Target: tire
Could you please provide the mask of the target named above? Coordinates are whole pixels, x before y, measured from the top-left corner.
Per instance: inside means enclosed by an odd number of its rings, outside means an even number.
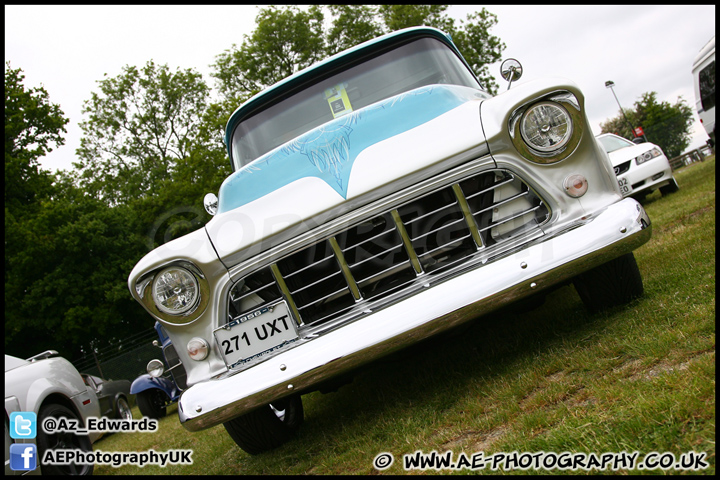
[[[616,306],[623,305],[643,295],[644,290],[641,275],[633,254],[628,253],[582,274],[575,278],[573,282],[578,293],[585,306],[591,312],[598,312]]]
[[[161,390],[153,388],[138,393],[136,397],[139,409],[143,416],[155,419],[159,419],[165,416],[167,412],[166,407],[169,400],[167,394]]]
[[[679,186],[676,181],[673,177],[668,185],[666,185],[662,187],[660,187],[661,194],[664,196],[673,193],[677,192],[679,190]]]
[[[127,401],[124,397],[119,397],[116,402],[115,409],[116,417],[122,419],[129,420],[133,419],[132,411]]]
[[[289,441],[297,431],[304,419],[304,414],[300,395],[294,395],[276,401],[227,422],[223,424],[229,434],[239,447],[249,454],[254,455],[279,447]]]
[[[88,453],[93,451],[90,439],[87,435],[78,435],[68,432],[60,432],[53,434],[48,434],[40,427],[45,419],[50,417],[55,418],[64,417],[68,419],[80,420],[76,414],[68,408],[64,406],[56,404],[48,404],[41,408],[38,415],[37,442],[38,454],[40,459],[44,458],[44,453],[49,450],[64,449],[78,449]],[[65,465],[45,465],[41,465],[42,474],[47,476],[64,475],[93,475],[94,464],[84,465],[77,464]],[[79,422],[84,425],[83,421]]]

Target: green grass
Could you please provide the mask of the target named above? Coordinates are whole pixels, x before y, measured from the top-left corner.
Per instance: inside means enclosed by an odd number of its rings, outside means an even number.
[[[653,223],[653,238],[635,253],[645,284],[645,295],[629,305],[589,316],[571,285],[554,291],[542,306],[529,313],[500,312],[478,320],[454,336],[433,339],[364,370],[352,383],[331,394],[314,393],[303,397],[306,421],[295,440],[274,451],[252,457],[237,447],[221,425],[195,434],[185,431],[174,413],[161,421],[158,433],[115,434],[96,442],[95,449],[107,452],[182,449],[193,449],[194,465],[165,467],[96,466],[94,474],[403,474],[402,456],[418,450],[472,454],[483,450],[486,456],[496,452],[640,452],[641,456],[650,452],[706,452],[710,467],[701,473],[715,472],[715,157],[675,172],[681,191],[664,197],[655,191],[643,201]],[[391,452],[396,460],[389,470],[378,472],[371,463],[379,452]],[[513,470],[499,473],[566,473],[558,469],[548,472]],[[666,473],[659,470],[633,473]]]

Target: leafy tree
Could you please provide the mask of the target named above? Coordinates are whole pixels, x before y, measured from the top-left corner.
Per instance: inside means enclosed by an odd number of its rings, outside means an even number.
[[[28,89],[23,85],[24,76],[21,69],[12,69],[7,61],[5,75],[5,188],[6,232],[7,232],[7,215],[21,215],[29,210],[34,211],[37,202],[51,194],[52,176],[39,168],[38,159],[51,152],[54,146],[60,146],[64,144],[62,133],[66,132],[65,127],[68,121],[58,105],[50,103],[48,93],[43,87]]]
[[[377,22],[376,18],[378,13],[376,8],[371,5],[329,5],[327,7],[334,19],[326,37],[326,54],[331,55],[347,49],[365,41],[375,38],[383,34],[382,28]]]
[[[324,46],[322,25],[324,17],[320,7],[313,5],[305,12],[294,6],[288,6],[282,9],[272,6],[261,10],[256,18],[256,28],[251,35],[244,35],[245,40],[239,49],[234,45],[227,51],[219,56],[215,65],[217,72],[213,74],[219,81],[219,93],[227,100],[242,101],[270,85],[323,58]]]
[[[500,59],[505,45],[488,31],[497,23],[496,16],[483,9],[470,15],[457,26],[455,20],[444,14],[449,5],[336,5],[320,7],[313,5],[306,12],[292,5],[283,8],[271,7],[261,9],[256,19],[257,29],[250,35],[245,35],[243,42],[239,48],[235,45],[216,57],[212,76],[216,78],[219,92],[224,100],[236,107],[264,88],[330,55],[385,33],[408,27],[423,25],[439,28],[450,34],[480,80],[491,93],[496,93],[498,87],[486,66]],[[325,29],[323,9],[327,9],[331,18]]]
[[[646,139],[661,147],[669,159],[682,154],[690,143],[690,135],[692,124],[692,110],[680,96],[673,106],[668,102],[658,102],[656,92],[643,93],[642,98],[634,103],[635,110],[624,110],[628,120],[634,127],[642,126]],[[621,112],[618,116],[610,119],[600,125],[602,133],[614,133],[631,140],[634,136]]]
[[[83,113],[89,114],[88,119],[79,124],[84,133],[78,152],[79,162],[75,164],[79,185],[89,193],[111,205],[126,203],[132,199],[156,194],[159,183],[171,179],[177,162],[187,158],[199,147],[197,134],[209,97],[209,89],[199,74],[191,69],[172,72],[166,65],[158,66],[150,60],[142,70],[132,66],[125,66],[120,76],[99,80],[100,94],[92,92],[90,100],[85,102]]]
[[[149,329],[147,315],[128,293],[126,281],[127,274],[145,250],[142,236],[138,235],[134,211],[126,206],[108,207],[98,200],[86,195],[65,180],[63,185],[58,183],[55,198],[43,202],[38,214],[25,220],[16,234],[17,240],[22,242],[22,247],[13,258],[11,276],[6,278],[5,292],[6,298],[5,341],[6,350],[22,357],[49,349],[57,350],[70,359],[78,357],[82,348],[95,338],[107,340],[131,335],[141,329]]]

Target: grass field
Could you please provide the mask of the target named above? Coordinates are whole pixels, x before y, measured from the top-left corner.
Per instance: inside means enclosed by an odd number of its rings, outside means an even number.
[[[715,472],[715,157],[675,172],[681,191],[663,198],[657,191],[643,201],[653,223],[653,239],[634,252],[645,284],[645,295],[629,305],[590,316],[571,285],[552,292],[542,307],[525,314],[503,312],[478,320],[457,335],[434,339],[364,371],[350,384],[331,394],[314,393],[303,397],[306,419],[296,439],[277,450],[253,457],[238,448],[221,425],[198,433],[187,432],[178,422],[174,406],[155,433],[112,434],[94,445],[103,452],[192,449],[193,466],[95,467],[95,474],[404,474],[402,456],[416,451],[461,454],[509,452],[640,452],[640,460],[649,452],[704,453],[709,467],[700,473],[711,474]],[[396,459],[390,468],[381,472],[373,468],[373,459],[381,452],[390,452]],[[500,473],[594,473],[598,470],[580,471],[501,470]],[[637,473],[681,473],[656,469]],[[604,473],[630,473],[625,468]],[[451,469],[427,473],[452,473]],[[480,473],[494,473],[488,467]]]

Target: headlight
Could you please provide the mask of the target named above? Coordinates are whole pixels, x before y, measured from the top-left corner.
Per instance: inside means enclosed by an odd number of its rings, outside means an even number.
[[[160,377],[164,372],[164,365],[161,360],[154,359],[149,362],[147,366],[147,370],[150,376],[156,378]]]
[[[660,149],[656,147],[651,150],[646,152],[639,156],[635,159],[637,165],[640,165],[645,162],[661,155],[662,155],[662,153]]]
[[[163,312],[172,315],[181,315],[193,309],[197,303],[200,294],[198,282],[196,278],[191,272],[184,268],[176,266],[171,266],[161,271],[155,276],[152,286],[152,291],[153,299],[158,309]]]
[[[566,109],[557,103],[545,101],[536,104],[527,109],[521,120],[520,131],[524,141],[533,149],[542,153],[549,153],[557,151],[567,145],[572,133],[572,121]]]

